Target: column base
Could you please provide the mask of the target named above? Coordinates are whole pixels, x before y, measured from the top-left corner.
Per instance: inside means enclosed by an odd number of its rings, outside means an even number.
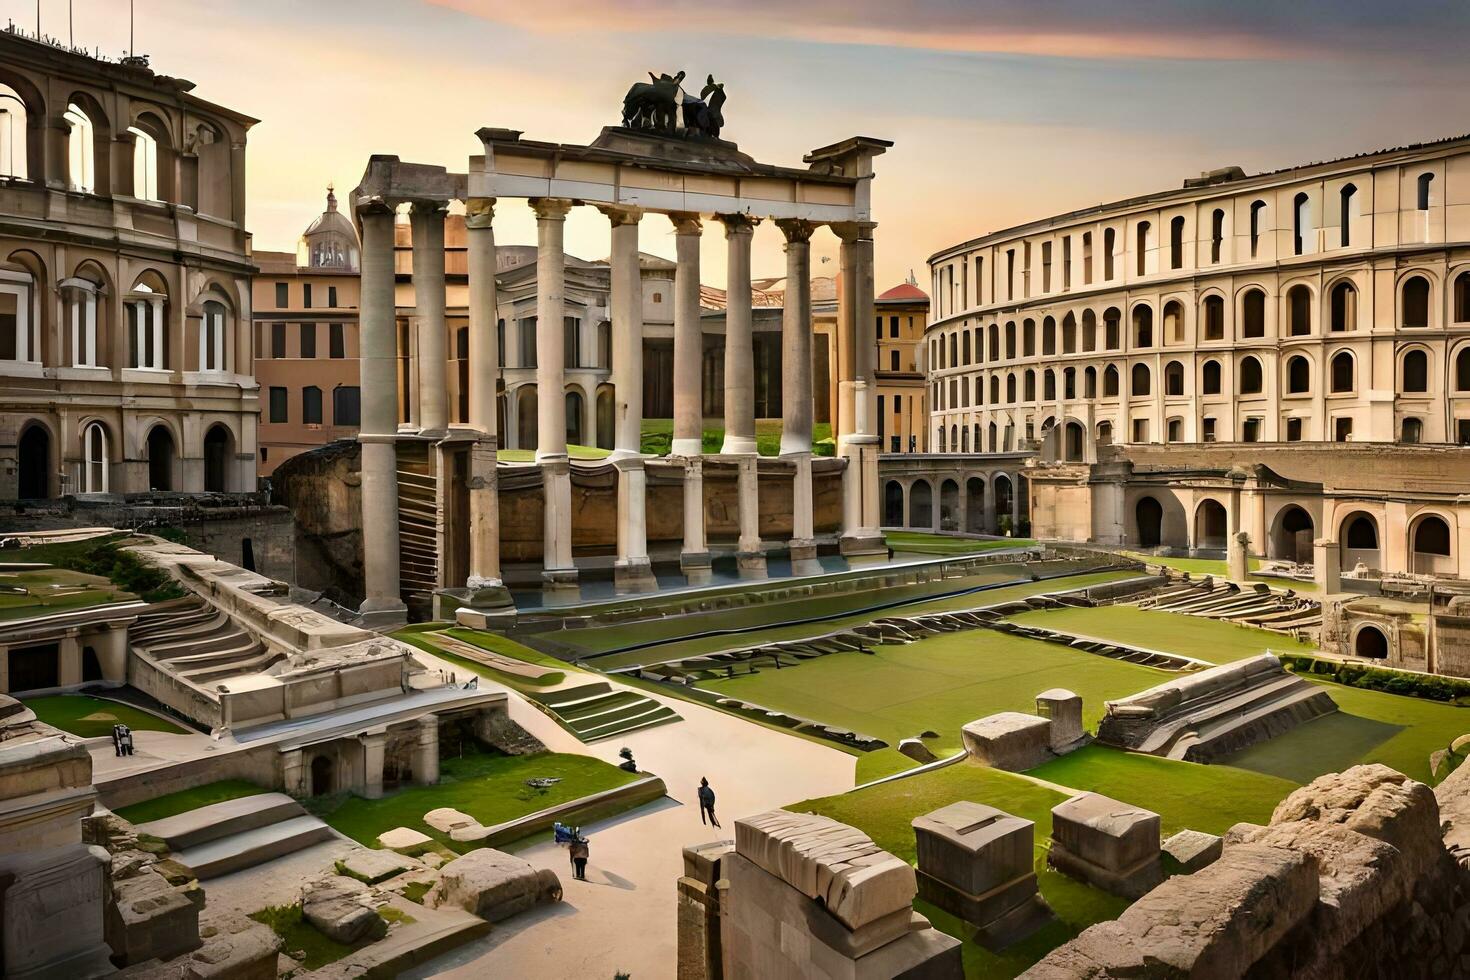
[[[578,571],[574,568],[563,568],[559,569],[542,569],[541,576],[543,589],[558,590],[571,590],[579,588],[578,581]]]
[[[637,593],[652,592],[658,590],[658,583],[652,571],[650,561],[646,557],[641,559],[619,560],[614,564],[614,586],[616,591]]]
[[[757,441],[754,435],[732,435],[726,432],[720,451],[720,455],[740,455],[755,456],[758,451]]]
[[[367,600],[359,608],[357,624],[363,628],[382,632],[398,628],[407,624],[407,606],[400,600],[379,601]]]
[[[767,561],[763,551],[737,552],[737,566],[740,579],[755,580],[767,578]]]
[[[492,580],[462,587],[436,590],[434,594],[436,617],[442,619],[456,619],[461,608],[500,618],[504,618],[507,612],[512,622],[515,616],[515,606],[509,591],[501,582]]]
[[[706,584],[712,581],[712,568],[711,557],[708,552],[687,552],[680,555],[680,567],[690,584]]]
[[[697,457],[703,455],[703,443],[701,438],[672,438],[670,455],[677,457]]]

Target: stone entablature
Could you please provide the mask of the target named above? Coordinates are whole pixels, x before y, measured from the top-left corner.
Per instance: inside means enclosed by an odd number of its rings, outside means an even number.
[[[1093,459],[1097,442],[1317,441],[1454,442],[1470,441],[1470,210],[1454,202],[1470,178],[1470,139],[1462,138],[1247,178],[1242,174],[1040,221],[945,249],[930,258],[935,300],[926,360],[931,386],[931,429],[949,451],[1004,450],[1071,421],[1080,431],[1068,443],[1068,458]]]

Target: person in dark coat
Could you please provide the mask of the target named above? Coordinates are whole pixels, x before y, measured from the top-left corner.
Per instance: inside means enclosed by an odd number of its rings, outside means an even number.
[[[715,793],[709,785],[707,778],[702,777],[698,791],[701,819],[702,824],[705,823],[705,815],[708,814],[708,823],[719,829],[720,825],[716,817],[714,809],[715,801]]]
[[[585,870],[590,855],[589,840],[584,837],[578,837],[569,845],[569,853],[574,870],[574,877],[578,880],[586,880]]]

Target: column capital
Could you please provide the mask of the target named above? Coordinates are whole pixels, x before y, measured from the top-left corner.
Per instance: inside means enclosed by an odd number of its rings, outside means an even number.
[[[777,219],[775,224],[782,232],[788,244],[799,243],[808,243],[818,224],[805,219],[786,218],[788,219]]]
[[[666,215],[674,226],[676,234],[683,235],[700,235],[702,227],[700,214],[691,212],[668,212]]]
[[[433,218],[437,216],[442,219],[448,212],[448,202],[441,200],[425,199],[410,201],[410,218],[419,218],[426,217]]]
[[[354,207],[359,219],[367,216],[396,215],[396,209],[392,203],[380,196],[362,197],[356,201]]]
[[[845,243],[850,243],[861,240],[872,240],[876,222],[853,221],[851,222],[834,222],[830,224],[832,231]]]
[[[740,213],[718,214],[714,217],[724,225],[727,239],[738,235],[752,236],[754,228],[762,219],[756,216]]]
[[[527,202],[541,220],[564,220],[575,203],[569,199],[551,198],[531,198]]]
[[[641,207],[605,204],[600,204],[595,207],[609,219],[611,226],[616,227],[631,224],[638,224],[645,212]]]
[[[466,210],[465,219],[466,227],[470,229],[484,229],[492,227],[496,202],[496,198],[474,198],[466,201]]]

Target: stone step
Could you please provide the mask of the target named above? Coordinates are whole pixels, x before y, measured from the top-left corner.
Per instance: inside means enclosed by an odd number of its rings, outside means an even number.
[[[1171,758],[1183,758],[1184,750],[1178,745],[1187,735],[1192,738],[1192,744],[1207,741],[1211,732],[1222,733],[1229,730],[1235,722],[1264,716],[1277,706],[1288,706],[1304,688],[1309,693],[1323,690],[1293,675],[1274,678],[1269,684],[1258,684],[1229,694],[1219,699],[1189,710],[1186,715],[1160,726],[1137,750],[1153,754],[1166,754]]]
[[[1338,710],[1326,689],[1302,681],[1301,688],[1269,703],[1233,717],[1219,719],[1176,742],[1168,754],[1169,758],[1206,763],[1283,733],[1303,723]]]
[[[163,840],[173,851],[181,851],[242,832],[282,822],[306,814],[300,803],[286,794],[270,792],[218,802],[169,817],[139,825],[140,831]]]
[[[304,815],[221,838],[176,853],[176,858],[194,871],[198,879],[202,881],[259,865],[333,837],[332,829],[316,817]]]

